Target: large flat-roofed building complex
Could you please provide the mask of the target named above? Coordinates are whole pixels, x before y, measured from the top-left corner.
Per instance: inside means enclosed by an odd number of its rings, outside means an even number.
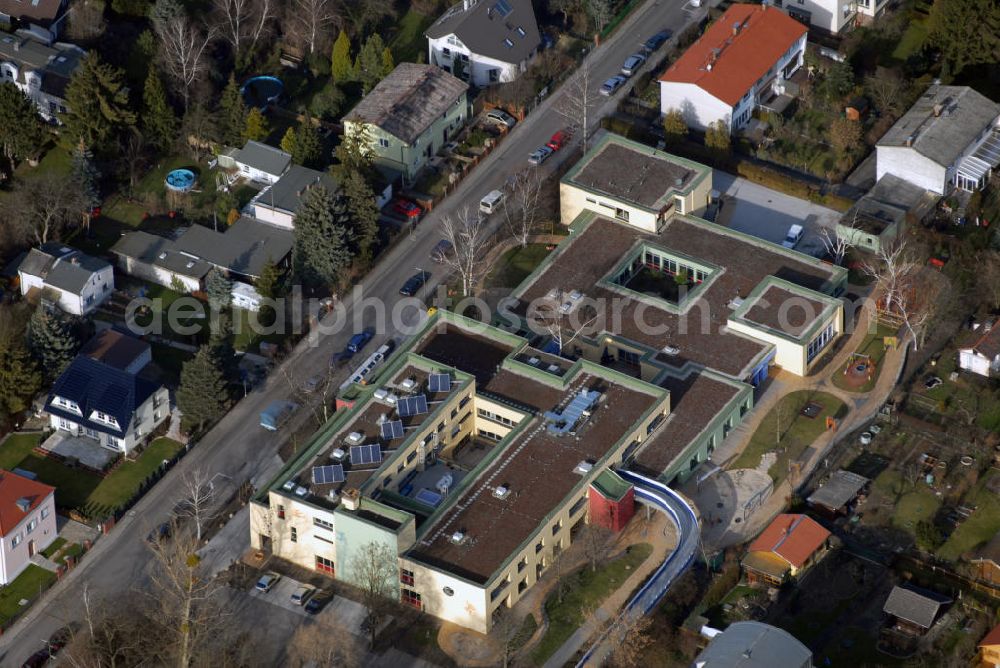
[[[252,545],[347,582],[357,581],[358,556],[371,543],[387,546],[399,566],[398,600],[467,628],[488,633],[498,612],[520,600],[589,521],[620,531],[634,513],[635,495],[618,471],[627,468],[667,483],[684,482],[753,408],[754,391],[774,364],[804,375],[843,329],[843,309],[833,295],[842,290],[847,272],[809,257],[678,212],[692,210],[672,199],[711,187],[711,170],[629,142],[602,138],[562,183],[565,187],[588,172],[589,189],[612,197],[617,189],[588,168],[609,154],[652,176],[677,170],[681,183],[659,180],[661,192],[642,182],[616,196],[665,203],[673,211],[656,221],[604,217],[601,204],[585,201],[573,215],[569,236],[521,285],[490,326],[444,311],[436,312],[365,386],[351,386],[338,400],[342,408],[252,504]],[[606,306],[614,320],[599,317]]]

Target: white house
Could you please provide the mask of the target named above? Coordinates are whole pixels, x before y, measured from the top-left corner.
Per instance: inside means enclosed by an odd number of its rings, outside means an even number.
[[[953,187],[967,191],[981,189],[988,181],[993,169],[1000,163],[1000,105],[966,86],[950,86],[932,85],[884,135],[876,145],[877,178],[892,174],[923,189],[943,195]]]
[[[425,33],[428,40],[428,62],[438,66],[477,87],[512,81],[525,71],[538,51],[541,41],[531,0],[463,0],[446,11]]]
[[[0,532],[2,539],[0,550],[0,584],[6,585],[13,581],[31,562],[31,557],[50,546],[58,536],[54,498],[55,488],[19,474],[7,471],[0,471]]]
[[[1000,320],[996,323],[985,325],[983,335],[972,347],[959,349],[959,364],[960,368],[988,378],[1000,376]]]
[[[246,213],[261,221],[287,229],[293,229],[295,216],[308,190],[314,186],[321,185],[333,194],[340,189],[331,174],[293,164],[276,182],[259,192],[251,201],[246,209]]]
[[[126,455],[143,442],[170,414],[168,390],[143,378],[87,356],[79,355],[56,381],[47,400],[45,410],[49,414],[52,428],[76,436],[89,438],[103,446]]]
[[[266,184],[273,184],[291,167],[291,154],[258,141],[251,140],[246,142],[243,148],[231,150],[225,155],[220,155],[219,160],[221,166],[230,166],[235,167],[241,177],[254,182]]]
[[[785,80],[791,77],[804,62],[807,27],[775,7],[747,4],[734,4],[660,77],[661,114],[673,109],[679,109],[690,127],[702,129],[717,121],[724,121],[734,132],[746,125],[762,98],[783,92]]]
[[[852,0],[770,0],[769,4],[782,9],[792,17],[807,25],[815,27],[830,33],[835,34],[855,24],[859,4]]]
[[[21,294],[25,296],[37,291],[43,301],[56,305],[64,312],[75,315],[85,315],[96,309],[114,290],[113,267],[107,262],[84,254],[70,247],[55,243],[47,243],[36,249],[31,249],[18,267],[18,272]]]
[[[0,82],[10,82],[19,88],[36,106],[40,115],[49,122],[58,122],[58,115],[66,111],[64,93],[69,80],[87,52],[72,44],[62,43],[48,44],[29,31],[19,30],[15,34],[0,34]]]

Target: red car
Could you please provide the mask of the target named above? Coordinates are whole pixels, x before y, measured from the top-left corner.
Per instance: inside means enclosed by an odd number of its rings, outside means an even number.
[[[393,203],[393,210],[397,213],[409,219],[413,219],[419,217],[422,213],[422,208],[410,201],[402,199],[396,199]]]
[[[560,149],[570,140],[571,136],[569,132],[564,130],[561,130],[554,133],[546,145],[554,151],[558,151]]]

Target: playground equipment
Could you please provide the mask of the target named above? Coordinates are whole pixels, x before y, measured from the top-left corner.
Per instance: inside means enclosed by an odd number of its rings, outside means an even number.
[[[854,352],[849,358],[843,372],[847,382],[854,387],[859,387],[872,380],[876,369],[876,364],[870,355]]]
[[[241,88],[241,94],[249,106],[263,109],[278,99],[283,91],[283,82],[276,77],[267,75],[253,76],[245,82]]]
[[[175,192],[189,192],[194,186],[196,177],[193,171],[186,169],[175,169],[167,174],[165,180],[165,184],[168,190]]]

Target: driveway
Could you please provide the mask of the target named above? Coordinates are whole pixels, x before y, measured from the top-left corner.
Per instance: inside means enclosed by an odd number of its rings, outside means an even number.
[[[819,235],[823,228],[833,229],[841,216],[838,211],[793,197],[733,175],[716,170],[713,174],[713,188],[722,194],[723,204],[716,221],[738,231],[779,244],[785,237],[791,225],[798,224],[805,228],[804,236],[795,249],[804,252],[823,248]]]

